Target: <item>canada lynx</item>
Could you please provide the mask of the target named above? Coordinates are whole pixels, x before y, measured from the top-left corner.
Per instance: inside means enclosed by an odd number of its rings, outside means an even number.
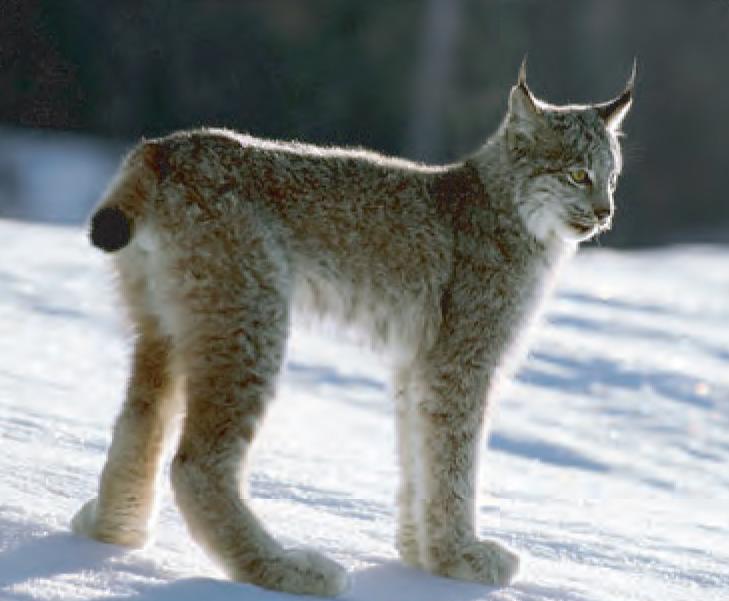
[[[527,87],[523,65],[502,125],[479,151],[456,165],[432,167],[361,151],[265,141],[226,130],[202,129],[141,143],[129,154],[92,220],[91,241],[113,255],[123,296],[137,334],[130,383],[100,482],[98,497],[85,504],[73,519],[73,531],[107,542],[140,547],[151,529],[163,441],[173,414],[184,410],[185,420],[170,474],[175,498],[191,534],[231,578],[289,592],[335,596],[347,586],[345,569],[315,551],[283,549],[247,507],[245,456],[274,393],[287,339],[292,305],[361,328],[392,357],[397,424],[397,453],[400,469],[396,546],[404,562],[437,574],[495,585],[508,584],[518,571],[518,555],[495,541],[478,539],[475,519],[478,462],[486,413],[497,385],[560,264],[583,241],[609,226],[613,211],[613,193],[621,164],[617,130],[631,104],[634,74],[617,99],[597,105],[556,107],[536,99]],[[177,382],[184,383],[184,404],[174,403]]]

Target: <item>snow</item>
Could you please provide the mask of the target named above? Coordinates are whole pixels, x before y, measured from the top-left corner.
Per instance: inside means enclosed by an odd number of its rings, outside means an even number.
[[[578,601],[729,599],[729,247],[678,246],[659,250],[622,252],[600,249],[583,250],[567,269],[534,337],[530,355],[493,413],[490,449],[484,455],[479,513],[481,535],[505,541],[522,554],[525,568],[513,586],[498,589],[437,578],[399,564],[393,547],[395,470],[392,408],[387,396],[387,371],[378,357],[327,334],[295,329],[279,392],[255,451],[251,484],[255,510],[287,545],[307,545],[323,551],[350,568],[353,586],[342,598],[353,601]],[[0,601],[120,599],[198,601],[299,598],[226,581],[188,536],[165,483],[157,538],[145,550],[132,551],[71,536],[67,523],[77,508],[94,494],[126,378],[130,340],[116,308],[112,282],[104,257],[90,248],[80,225],[49,225],[0,219]],[[69,185],[94,182],[88,174]]]

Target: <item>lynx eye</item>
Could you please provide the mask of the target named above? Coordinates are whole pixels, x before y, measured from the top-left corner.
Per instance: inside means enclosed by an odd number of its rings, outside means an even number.
[[[588,173],[585,169],[580,168],[569,171],[569,175],[570,179],[575,183],[581,185],[586,185],[591,183],[590,177]]]

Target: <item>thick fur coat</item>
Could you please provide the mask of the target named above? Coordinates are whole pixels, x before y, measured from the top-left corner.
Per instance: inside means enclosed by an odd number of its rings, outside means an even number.
[[[343,591],[347,581],[343,568],[313,550],[284,550],[248,508],[245,481],[246,454],[274,393],[294,309],[357,331],[391,358],[397,422],[397,454],[401,473],[396,544],[404,562],[438,574],[490,584],[507,584],[518,571],[518,556],[498,542],[478,539],[475,519],[478,461],[486,415],[496,389],[563,260],[573,253],[578,242],[606,227],[612,214],[612,189],[621,165],[616,130],[631,101],[632,80],[623,95],[604,105],[553,107],[532,97],[521,73],[502,126],[476,154],[454,165],[431,167],[366,152],[266,141],[225,130],[195,130],[141,143],[130,153],[92,220],[92,242],[112,254],[121,292],[137,335],[127,399],[117,423],[97,498],[86,504],[73,520],[74,531],[102,540],[132,546],[145,544],[154,515],[155,493],[164,443],[174,414],[186,416],[170,472],[176,500],[192,535],[232,578],[290,592],[330,595]]]

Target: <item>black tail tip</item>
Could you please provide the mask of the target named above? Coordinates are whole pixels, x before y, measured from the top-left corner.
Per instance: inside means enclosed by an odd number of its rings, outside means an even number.
[[[131,238],[131,223],[123,211],[115,207],[103,207],[92,216],[90,236],[92,244],[106,252],[113,252],[119,250],[127,245]]]

